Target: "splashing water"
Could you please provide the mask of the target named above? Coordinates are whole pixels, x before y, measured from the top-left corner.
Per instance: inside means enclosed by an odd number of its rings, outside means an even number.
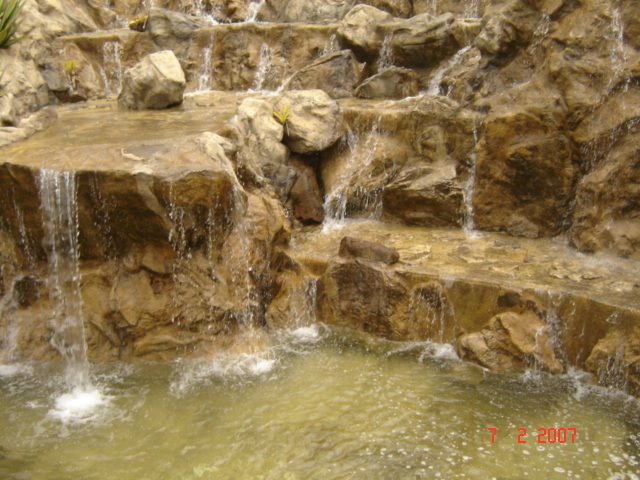
[[[120,43],[116,41],[104,42],[102,49],[103,59],[102,67],[100,67],[100,75],[103,81],[106,96],[109,97],[118,95],[122,86],[122,66],[121,59],[122,59]]]
[[[194,4],[195,10],[195,14],[204,20],[211,25],[216,25],[219,23],[216,18],[213,14],[208,12],[204,3],[203,0],[195,0]]]

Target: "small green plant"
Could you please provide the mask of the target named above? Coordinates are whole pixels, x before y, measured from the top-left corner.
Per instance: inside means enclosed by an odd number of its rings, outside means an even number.
[[[287,135],[289,134],[288,130],[288,126],[287,122],[290,114],[290,109],[288,105],[284,105],[279,111],[275,111],[274,110],[273,115],[278,122],[284,126],[287,130]]]
[[[64,71],[72,85],[73,88],[76,88],[77,84],[77,76],[81,69],[81,65],[74,59],[66,60],[63,66]]]
[[[0,48],[8,48],[22,38],[15,35],[19,24],[18,22],[18,18],[23,6],[23,0],[0,0]]]

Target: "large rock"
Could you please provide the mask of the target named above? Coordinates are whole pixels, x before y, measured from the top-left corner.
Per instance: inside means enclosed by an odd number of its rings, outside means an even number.
[[[125,108],[137,110],[144,109],[162,109],[182,103],[184,93],[186,85],[185,77],[179,62],[174,53],[168,49],[148,56],[135,66],[125,72],[123,80],[122,90],[118,98],[119,105]]]
[[[291,22],[322,23],[337,22],[342,19],[352,6],[353,0],[266,0],[260,8],[258,15],[258,19],[262,21],[273,22]]]
[[[383,37],[379,28],[379,24],[390,21],[393,17],[390,14],[368,5],[357,5],[351,9],[342,21],[338,29],[337,34],[342,41],[364,59],[372,57],[377,54],[382,46]]]
[[[553,373],[560,373],[565,370],[556,356],[552,346],[548,327],[532,312],[519,313],[511,312],[506,312],[493,317],[489,322],[488,326],[481,331],[463,335],[459,340],[459,348],[462,358],[471,359],[492,370],[496,371],[515,370],[524,368],[539,367]]]
[[[334,144],[342,134],[342,118],[339,105],[324,92],[320,90],[312,90],[308,91],[295,91],[285,92],[276,103],[277,111],[289,113],[285,124],[286,137],[285,142],[293,152],[305,154],[323,151]]]
[[[303,160],[291,156],[291,165],[295,173],[296,177],[289,194],[292,210],[295,218],[304,224],[315,223],[322,223],[324,219],[324,212],[323,193],[318,181],[314,168],[309,164]]]
[[[444,14],[435,18],[428,14],[422,14],[403,21],[387,23],[381,27],[385,35],[390,36],[390,44],[393,63],[398,66],[409,67],[427,67],[435,65],[440,61],[456,52],[460,47],[453,34],[452,28],[454,17],[450,14]]]
[[[570,235],[571,242],[581,250],[591,252],[606,250],[625,257],[640,259],[640,206],[637,201],[640,190],[640,134],[636,132],[621,140],[595,169],[583,178],[578,185]]]
[[[309,65],[294,74],[286,84],[284,89],[293,90],[321,89],[333,98],[352,97],[356,86],[360,81],[363,65],[358,62],[351,50],[343,50],[323,56]]]
[[[625,324],[614,327],[595,345],[585,363],[587,370],[594,373],[597,377],[599,383],[609,385],[629,392],[634,395],[640,395],[640,327]]]
[[[533,7],[530,3],[523,0],[511,0],[504,2],[497,2],[487,7],[482,23],[482,28],[474,43],[482,52],[491,55],[495,55],[506,52],[510,49],[519,45],[523,46],[529,43],[542,14]]]
[[[347,236],[342,238],[339,249],[339,256],[345,258],[358,258],[370,261],[375,261],[387,264],[393,264],[399,261],[400,257],[397,250],[378,243]]]
[[[148,17],[148,24],[147,28],[154,42],[159,47],[163,49],[170,49],[177,53],[181,57],[185,54],[188,48],[188,43],[191,38],[193,33],[197,28],[205,26],[205,22],[195,17],[172,11],[159,8],[151,8]]]
[[[260,185],[265,177],[271,181],[281,199],[286,198],[295,178],[295,174],[288,166],[288,159],[289,151],[282,142],[284,135],[284,126],[275,119],[274,114],[277,110],[273,103],[265,99],[247,98],[240,105],[234,118],[230,120],[229,125],[230,133],[236,141],[238,148],[237,158],[239,174],[244,180]]]
[[[358,98],[373,99],[387,98],[396,99],[401,99],[410,96],[416,96],[419,92],[419,76],[412,70],[400,67],[389,67],[381,72],[363,81],[356,89],[355,94]]]
[[[384,217],[394,220],[399,220],[407,224],[431,227],[454,226],[461,226],[464,218],[463,203],[463,191],[458,181],[455,165],[451,162],[446,162],[431,164],[424,164],[413,162],[403,168],[392,181],[385,186],[382,199]]]
[[[473,197],[476,225],[481,229],[506,231],[513,235],[535,237],[556,235],[562,231],[570,204],[577,170],[573,162],[571,143],[562,130],[565,115],[558,95],[549,89],[544,97],[540,97],[541,85],[531,82],[522,87],[513,89],[488,101],[492,110],[485,120],[484,135],[478,145],[476,167],[477,175]]]

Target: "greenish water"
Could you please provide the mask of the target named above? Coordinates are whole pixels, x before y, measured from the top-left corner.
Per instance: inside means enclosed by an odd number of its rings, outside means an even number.
[[[448,348],[427,343],[390,343],[365,336],[313,327],[271,338],[270,347],[260,354],[226,356],[164,364],[143,364],[95,367],[92,373],[96,390],[69,395],[62,371],[53,366],[2,367],[0,381],[0,479],[415,479],[514,479],[529,478],[636,479],[640,470],[640,408],[637,400],[588,385],[578,374],[554,377],[532,372],[521,375],[494,375],[456,360]],[[575,442],[569,430],[566,443],[537,444],[538,428],[576,428]],[[526,444],[517,443],[518,428],[527,428]],[[493,445],[489,426],[498,431]]]

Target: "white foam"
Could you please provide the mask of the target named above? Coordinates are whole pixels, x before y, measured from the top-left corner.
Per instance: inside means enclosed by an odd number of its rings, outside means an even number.
[[[71,392],[60,395],[55,401],[55,408],[49,411],[48,415],[53,418],[59,420],[64,423],[75,422],[81,422],[89,420],[95,417],[95,413],[98,408],[107,404],[108,402],[105,396],[98,390],[93,387],[84,388],[76,387]]]
[[[33,370],[31,366],[22,364],[0,364],[0,376],[5,378],[12,377],[23,374],[30,375]]]
[[[303,343],[313,343],[317,342],[320,338],[320,333],[317,325],[310,325],[312,326],[300,327],[294,330],[290,331],[291,336],[297,341]]]

